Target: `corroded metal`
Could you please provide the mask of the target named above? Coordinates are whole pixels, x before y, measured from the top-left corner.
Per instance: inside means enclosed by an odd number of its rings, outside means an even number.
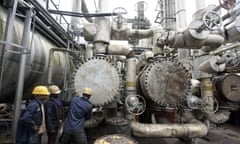
[[[198,122],[187,124],[145,124],[137,122],[131,122],[130,126],[131,124],[132,131],[135,136],[144,137],[192,137],[190,138],[197,137],[202,137],[207,135],[208,129],[206,125],[202,123],[197,121]]]
[[[219,77],[216,81],[216,87],[218,91],[222,96],[228,100],[232,101],[233,102],[240,102],[240,85],[239,80],[240,82],[240,76],[239,76],[235,74],[228,74],[230,75],[225,75],[220,78]]]
[[[93,143],[95,144],[137,144],[137,142],[131,138],[127,136],[118,134],[114,134],[110,135],[106,135],[99,138]]]
[[[140,81],[141,88],[145,96],[149,97],[152,100],[156,103],[164,106],[171,105],[175,105],[179,104],[189,91],[190,87],[190,81],[191,77],[188,71],[181,64],[174,61],[170,61],[166,60],[167,61],[156,61],[149,65],[144,71],[140,77]]]
[[[118,72],[114,65],[106,58],[102,57],[92,57],[82,64],[77,68],[73,78],[73,84],[75,91],[78,95],[82,95],[82,89],[85,87],[89,87],[93,89],[93,94],[90,99],[91,103],[96,106],[102,106],[109,103],[113,101],[115,96],[117,95],[120,87],[120,77]]]

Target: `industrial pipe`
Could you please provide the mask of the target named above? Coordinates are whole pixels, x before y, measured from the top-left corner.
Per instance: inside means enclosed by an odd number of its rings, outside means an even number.
[[[225,69],[226,65],[224,59],[220,58],[222,57],[216,56],[214,56],[210,58],[203,62],[199,65],[199,69],[200,71],[212,74],[213,73],[221,72]]]
[[[198,122],[186,124],[145,124],[137,122],[132,121],[130,124],[131,130],[132,128],[133,135],[141,137],[168,137],[172,138],[181,137],[188,137],[192,138],[197,137],[201,137],[206,136],[208,131],[208,127],[204,124],[198,121]]]
[[[137,58],[136,69],[138,73],[141,69],[142,68],[147,64],[148,64],[148,62],[151,58],[152,60],[154,56],[152,51],[145,51],[141,53]]]
[[[127,31],[127,38],[141,39],[148,38],[153,36],[153,30],[152,29],[144,30],[139,30],[131,29]]]
[[[122,55],[127,57],[128,58],[132,57],[134,56],[133,49],[127,45],[109,45],[106,51],[107,53],[105,54],[116,55]]]

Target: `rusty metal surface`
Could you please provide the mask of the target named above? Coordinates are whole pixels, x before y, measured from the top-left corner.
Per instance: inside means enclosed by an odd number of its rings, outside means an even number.
[[[109,103],[113,101],[115,96],[117,95],[120,87],[120,77],[118,72],[114,65],[107,59],[102,57],[94,57],[89,59],[78,67],[74,75],[74,79],[73,81],[75,92],[79,95],[83,94],[82,93],[82,89],[85,87],[89,87],[93,89],[93,94],[90,99],[91,103],[94,105],[98,106],[102,106]]]
[[[156,103],[164,106],[169,105],[176,105],[180,103],[183,98],[185,98],[186,95],[190,88],[190,81],[191,77],[189,73],[181,64],[173,61],[169,61],[165,60],[167,61],[156,61],[149,65],[147,69],[145,69],[145,70],[140,78],[141,89],[143,90],[143,93]]]
[[[233,102],[240,102],[240,76],[239,76],[235,74],[228,74],[230,75],[226,75],[218,79],[216,83],[217,91],[221,94],[228,100],[232,101]]]
[[[131,138],[127,136],[118,134],[114,134],[110,135],[106,135],[99,138],[93,143],[95,144],[137,144],[137,142]]]

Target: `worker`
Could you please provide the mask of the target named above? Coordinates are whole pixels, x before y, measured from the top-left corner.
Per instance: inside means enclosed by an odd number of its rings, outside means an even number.
[[[38,85],[39,86],[35,86],[32,92],[33,96],[34,94],[34,99],[32,99],[28,105],[20,118],[18,122],[18,125],[16,137],[16,144],[41,144],[41,138],[42,134],[46,131],[44,107],[43,103],[49,98],[49,94],[50,94],[47,87],[46,86]]]
[[[59,134],[58,136],[58,131],[61,127],[63,118],[63,107],[61,99],[59,97],[59,93],[60,95],[61,91],[58,86],[54,85],[52,85],[48,87],[50,93],[50,97],[46,104],[45,103],[46,115],[46,122],[48,138],[48,144],[53,144],[57,143],[58,139],[60,136]]]
[[[84,129],[84,125],[85,121],[91,118],[92,112],[92,105],[89,100],[92,94],[92,89],[90,88],[84,88],[82,93],[82,97],[78,96],[75,96],[72,100],[65,123],[63,137],[62,144],[68,144],[72,143],[79,144],[87,144],[87,140],[86,135]]]

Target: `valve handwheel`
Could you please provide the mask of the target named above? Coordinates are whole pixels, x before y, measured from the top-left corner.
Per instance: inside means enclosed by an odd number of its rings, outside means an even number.
[[[237,0],[219,0],[219,3],[221,7],[227,10],[231,9],[234,5],[236,1]]]
[[[216,13],[218,12],[212,11],[208,11],[210,12],[206,12],[203,17],[203,22],[206,27],[211,30],[215,30],[220,28],[222,23],[222,19],[220,15],[221,14]]]

